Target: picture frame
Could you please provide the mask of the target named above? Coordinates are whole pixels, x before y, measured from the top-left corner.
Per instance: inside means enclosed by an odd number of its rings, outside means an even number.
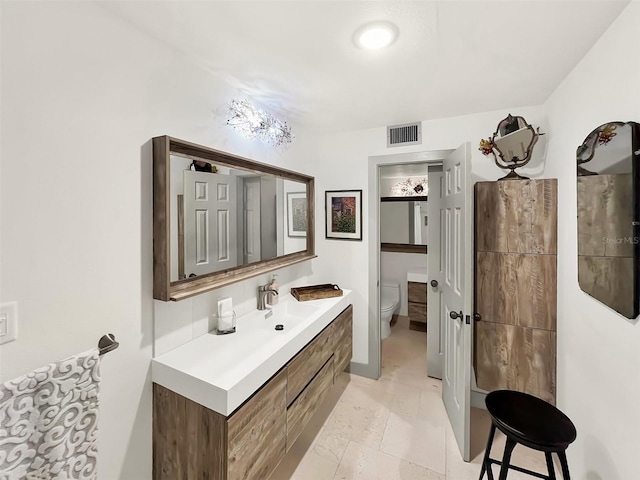
[[[331,190],[325,192],[325,230],[327,239],[334,239],[362,241],[362,190]]]
[[[307,199],[306,192],[287,192],[287,232],[289,237],[307,237],[307,226],[308,222],[307,217]]]

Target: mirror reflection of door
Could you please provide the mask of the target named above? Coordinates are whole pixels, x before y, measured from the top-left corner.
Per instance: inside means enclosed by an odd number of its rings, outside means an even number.
[[[184,177],[183,220],[184,218],[184,267],[179,267],[186,277],[201,275],[237,266],[236,209],[235,197],[236,193],[236,177],[226,175],[185,170]]]
[[[247,264],[260,261],[261,257],[260,215],[261,210],[260,199],[260,177],[245,178],[243,182],[243,194],[244,198],[243,205],[244,233],[243,249],[244,255],[243,263]]]

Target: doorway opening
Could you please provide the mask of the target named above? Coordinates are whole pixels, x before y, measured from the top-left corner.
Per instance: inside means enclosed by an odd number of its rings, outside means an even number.
[[[435,341],[435,345],[427,348],[428,352],[441,354],[434,357],[433,363],[437,364],[441,359],[442,398],[459,450],[466,461],[470,458],[470,407],[471,331],[469,319],[471,306],[472,250],[473,233],[471,226],[472,212],[470,165],[471,154],[469,142],[454,150],[423,152],[412,154],[370,157],[369,186],[370,271],[370,293],[369,297],[370,321],[369,365],[375,370],[374,378],[379,378],[381,373],[380,272],[380,167],[387,165],[422,162],[428,165],[443,165],[437,190],[441,205],[438,212],[427,216],[436,219],[439,232],[431,237],[435,229],[428,228],[427,236],[444,252],[431,252],[437,260],[429,269],[427,282],[423,283],[433,304],[441,303],[431,320],[431,331],[427,338],[428,343]],[[434,333],[435,328],[443,332]]]
[[[393,240],[399,240],[419,237],[422,245],[422,237],[426,230],[418,229],[418,223],[424,224],[424,210],[424,204],[418,208],[405,201],[391,207],[386,206],[381,207],[382,203],[388,204],[397,202],[381,202],[380,198],[384,196],[382,176],[390,180],[384,182],[389,192],[402,176],[414,177],[410,185],[422,184],[419,180],[421,175],[428,178],[429,169],[440,168],[443,160],[452,150],[438,150],[411,153],[376,156],[369,157],[369,240],[369,263],[370,267],[369,288],[369,354],[368,371],[362,373],[372,378],[380,378],[382,366],[381,333],[381,288],[385,280],[381,275],[381,264],[387,266],[388,280],[400,288],[397,314],[408,317],[408,284],[405,270],[403,279],[401,268],[389,269],[387,260],[399,255],[409,255],[403,259],[408,268],[410,260],[421,259],[413,266],[416,270],[421,267],[423,277],[427,272],[427,254],[416,253],[419,248],[416,243],[409,247],[398,247],[399,243]],[[402,215],[406,220],[406,231],[403,226],[402,237],[381,237],[381,214],[383,210],[392,212],[402,210]],[[382,251],[383,240],[387,240],[385,248],[408,249],[410,253]],[[380,258],[383,253],[386,258]]]

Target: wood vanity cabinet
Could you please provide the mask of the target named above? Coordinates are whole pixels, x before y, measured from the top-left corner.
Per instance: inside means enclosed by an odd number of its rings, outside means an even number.
[[[287,451],[288,451],[322,402],[336,378],[348,366],[352,356],[352,307],[349,306],[311,342],[287,364]]]
[[[346,369],[349,365],[352,358],[353,345],[352,340],[353,324],[353,308],[350,306],[335,319],[334,324],[336,331],[335,337],[334,360],[334,379]]]
[[[410,329],[426,332],[427,328],[427,283],[415,282],[408,281],[408,311],[410,323]]]
[[[352,354],[352,306],[350,305],[252,396],[227,418],[160,385],[154,383],[153,418],[153,479],[159,479],[266,480],[295,441],[327,395],[336,378],[349,364]]]

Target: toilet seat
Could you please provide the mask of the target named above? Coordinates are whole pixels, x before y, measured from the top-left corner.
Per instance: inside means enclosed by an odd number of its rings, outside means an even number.
[[[398,284],[393,284],[383,283],[383,288],[381,289],[380,304],[381,340],[390,336],[390,324],[393,314],[399,309],[400,299],[400,288]]]
[[[392,298],[387,297],[386,295],[382,295],[380,303],[380,307],[381,311],[386,311],[395,309],[399,302]]]

